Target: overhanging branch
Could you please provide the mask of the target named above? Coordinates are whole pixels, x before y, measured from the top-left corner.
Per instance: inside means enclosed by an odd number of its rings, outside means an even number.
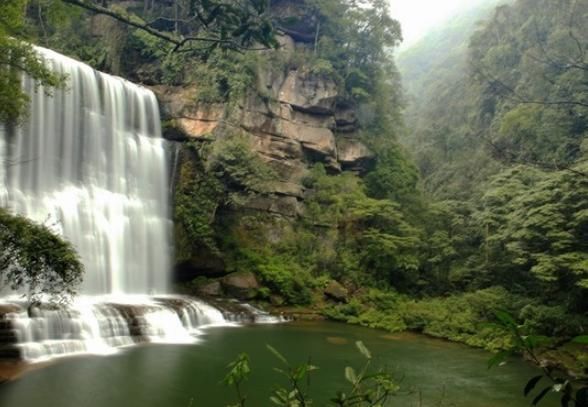
[[[175,46],[173,51],[176,51],[188,43],[193,42],[206,42],[212,44],[226,44],[235,49],[247,49],[232,40],[195,36],[180,38],[155,29],[144,23],[135,21],[131,17],[120,14],[108,8],[83,0],[60,0],[64,3],[79,7],[96,14],[106,15],[125,24],[146,32]]]

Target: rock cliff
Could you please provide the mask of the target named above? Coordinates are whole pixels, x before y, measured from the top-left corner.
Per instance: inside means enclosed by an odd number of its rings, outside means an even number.
[[[375,157],[373,152],[359,140],[355,105],[342,97],[335,81],[328,77],[313,73],[304,67],[286,71],[272,68],[259,69],[257,75],[257,89],[253,89],[235,103],[198,103],[198,88],[194,86],[171,87],[167,86],[154,86],[161,102],[163,119],[166,124],[164,137],[177,141],[212,141],[225,136],[227,129],[238,129],[250,139],[253,149],[278,175],[277,179],[269,184],[267,194],[247,202],[249,208],[278,214],[288,217],[297,217],[303,214],[305,189],[302,182],[310,167],[316,163],[322,163],[330,173],[338,173],[343,170],[362,172],[367,171],[373,163]],[[280,37],[281,49],[272,52],[291,54],[298,45],[291,36]]]

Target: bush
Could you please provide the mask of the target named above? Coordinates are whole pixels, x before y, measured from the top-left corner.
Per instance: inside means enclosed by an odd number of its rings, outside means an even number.
[[[276,255],[269,250],[240,249],[237,255],[238,257],[232,266],[239,270],[244,270],[252,272],[260,278],[263,284],[273,292],[282,296],[288,304],[297,305],[301,305],[310,304],[312,297],[311,287],[314,285],[310,273],[301,267],[295,262]]]

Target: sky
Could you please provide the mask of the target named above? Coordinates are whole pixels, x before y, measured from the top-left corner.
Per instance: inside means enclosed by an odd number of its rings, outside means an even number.
[[[420,39],[426,32],[440,24],[454,15],[461,9],[466,9],[483,0],[389,0],[391,7],[391,16],[401,22],[404,40],[399,50],[408,48]]]

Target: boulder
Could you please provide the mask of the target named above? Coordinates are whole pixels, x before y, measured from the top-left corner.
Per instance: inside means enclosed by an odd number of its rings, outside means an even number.
[[[347,302],[348,294],[348,290],[335,280],[331,280],[327,285],[324,290],[324,294],[328,297],[337,301],[342,302]]]
[[[337,143],[338,161],[344,170],[349,170],[354,171],[365,172],[371,168],[374,163],[376,156],[371,150],[360,141],[346,138],[338,138]]]
[[[352,106],[338,106],[335,111],[334,115],[334,119],[336,123],[336,129],[338,133],[349,133],[357,130],[358,124],[358,120],[357,115],[356,108]]]
[[[210,296],[214,297],[221,296],[223,293],[222,287],[220,281],[216,280],[208,281],[201,285],[197,287],[197,294],[204,296]]]
[[[340,126],[355,125],[358,121],[357,117],[356,108],[352,106],[346,106],[342,107],[338,107],[335,112],[334,115],[335,120],[338,127]]]
[[[275,306],[281,306],[285,304],[285,301],[283,297],[279,295],[273,294],[269,296],[270,302],[270,303]]]
[[[240,271],[229,274],[221,279],[222,285],[227,294],[241,300],[249,300],[253,298],[257,295],[260,286],[254,274],[250,272]]]
[[[301,160],[303,157],[303,151],[300,143],[294,140],[285,139],[265,134],[256,133],[252,139],[252,146],[255,151],[270,159],[279,160]]]
[[[291,105],[294,109],[310,113],[328,115],[333,113],[335,103],[338,93],[337,86],[334,81],[322,78],[317,76],[296,71],[290,71],[281,88],[279,94],[279,101]]]
[[[312,127],[316,127],[327,128],[333,130],[337,127],[335,117],[331,115],[318,115],[294,110],[290,104],[280,103],[272,110],[272,114],[288,121]]]
[[[281,123],[281,132],[284,137],[301,142],[303,148],[321,156],[328,157],[336,157],[336,147],[335,138],[333,132],[327,128],[307,126],[303,124],[282,120]]]

